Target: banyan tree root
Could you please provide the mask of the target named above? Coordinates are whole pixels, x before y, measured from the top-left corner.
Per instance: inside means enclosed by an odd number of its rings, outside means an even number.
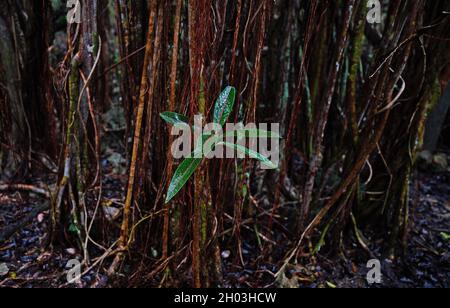
[[[45,197],[46,198],[50,198],[50,194],[48,190],[31,185],[25,184],[0,184],[0,192],[9,191],[22,191],[34,193]]]
[[[0,243],[4,242],[10,238],[17,232],[24,228],[31,223],[36,216],[40,213],[50,209],[50,205],[47,201],[46,203],[41,204],[36,207],[27,215],[19,221],[16,223],[8,226],[2,230],[0,232]]]
[[[50,207],[48,202],[37,206],[27,215],[22,219],[15,224],[9,225],[0,231],[0,242],[6,241],[18,231],[22,229],[32,222],[35,217],[40,213],[49,209]],[[45,197],[46,199],[50,199],[50,194],[48,190],[31,185],[27,184],[0,184],[0,192],[6,192],[21,191],[33,193]]]

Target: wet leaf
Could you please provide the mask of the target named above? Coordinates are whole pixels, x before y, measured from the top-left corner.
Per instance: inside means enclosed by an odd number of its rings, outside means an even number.
[[[214,135],[208,139],[206,135],[203,135],[202,141],[204,146],[208,142],[205,153],[201,153],[203,146],[201,147],[198,146],[195,151],[191,154],[191,158],[187,158],[183,161],[175,172],[170,184],[165,202],[168,203],[177,195],[202,162],[204,156],[208,155],[212,151],[214,150],[215,146],[221,137]],[[197,157],[203,157],[201,158],[195,158]]]
[[[188,158],[183,161],[175,172],[170,184],[165,202],[168,203],[176,196],[187,182],[192,175],[202,162],[202,158]]]
[[[223,145],[230,148],[234,149],[249,156],[251,158],[256,159],[271,169],[275,169],[278,167],[274,164],[267,158],[261,154],[240,145],[235,144],[226,142],[221,142],[217,144],[219,145]]]
[[[174,112],[164,112],[160,114],[160,116],[163,120],[172,125],[176,126],[180,128],[185,128],[189,121],[188,117],[185,116]]]
[[[236,93],[236,89],[233,87],[227,87],[220,95],[216,102],[214,112],[214,122],[224,126],[227,121],[229,116],[232,112],[235,101]]]

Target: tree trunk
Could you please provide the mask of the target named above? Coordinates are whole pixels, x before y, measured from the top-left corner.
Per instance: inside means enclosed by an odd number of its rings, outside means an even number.
[[[445,89],[441,98],[429,116],[426,126],[425,130],[424,145],[424,149],[429,151],[432,153],[436,151],[438,146],[439,138],[440,140],[442,130],[446,120],[448,111],[450,106],[450,83]]]

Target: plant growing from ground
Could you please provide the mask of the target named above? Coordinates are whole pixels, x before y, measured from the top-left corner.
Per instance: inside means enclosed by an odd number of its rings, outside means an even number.
[[[226,142],[222,141],[224,136],[229,138],[231,133],[233,137],[242,138],[247,136],[251,138],[255,138],[259,137],[266,138],[280,138],[277,134],[271,132],[258,129],[239,129],[223,134],[218,134],[204,133],[191,156],[183,161],[175,172],[168,189],[166,200],[166,204],[170,202],[181,190],[203,161],[203,158],[212,152],[216,146],[224,146],[245,154],[251,158],[256,159],[271,169],[278,168],[267,157],[244,146],[231,142]],[[213,122],[222,128],[224,127],[233,109],[236,96],[236,89],[233,87],[227,87],[220,95],[215,104],[213,118]],[[172,112],[165,112],[160,114],[161,118],[169,124],[180,127],[185,127],[189,120],[186,116]]]

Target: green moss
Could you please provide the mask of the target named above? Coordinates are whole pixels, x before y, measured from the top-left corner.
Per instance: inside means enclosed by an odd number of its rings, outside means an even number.
[[[100,40],[98,32],[94,32],[92,35],[92,37],[94,45],[94,55],[98,55],[97,54],[99,50]]]

